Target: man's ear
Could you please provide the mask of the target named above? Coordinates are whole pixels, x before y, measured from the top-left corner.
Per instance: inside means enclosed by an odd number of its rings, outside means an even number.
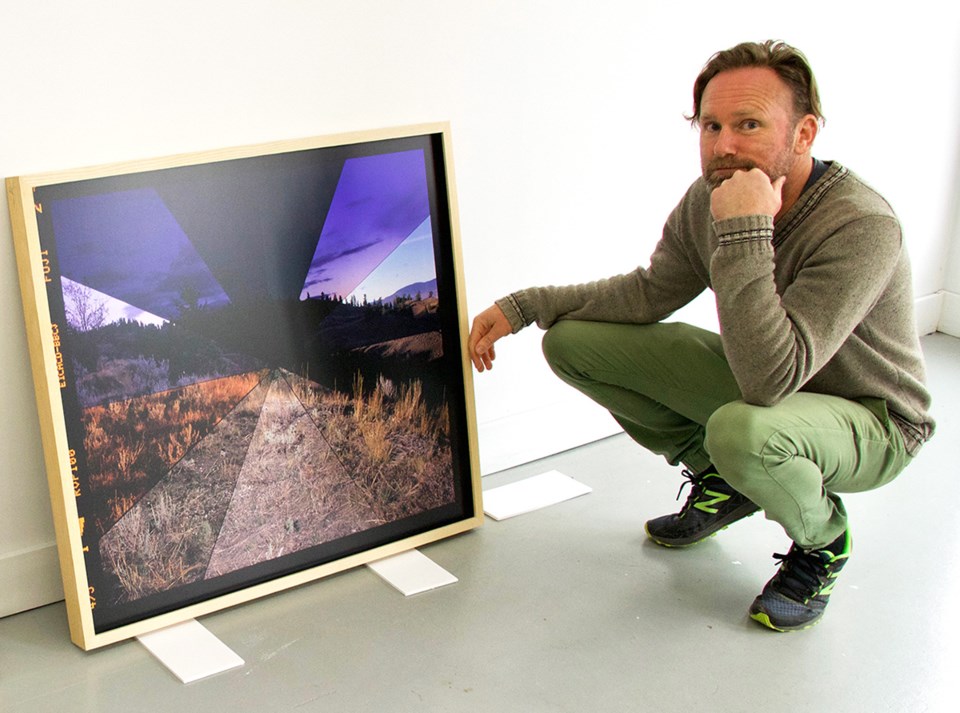
[[[795,136],[794,149],[795,153],[801,155],[811,150],[816,137],[819,131],[820,124],[816,117],[811,114],[806,114],[798,123],[795,129]]]

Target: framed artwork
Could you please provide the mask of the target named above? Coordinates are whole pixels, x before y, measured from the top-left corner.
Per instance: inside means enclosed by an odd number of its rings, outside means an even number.
[[[300,584],[476,527],[482,522],[477,446],[448,125],[437,124],[283,142],[6,179],[71,638],[81,649],[95,648]]]

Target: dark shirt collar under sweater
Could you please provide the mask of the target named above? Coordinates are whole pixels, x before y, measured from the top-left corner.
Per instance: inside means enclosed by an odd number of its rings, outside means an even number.
[[[821,177],[822,177],[829,167],[829,163],[820,160],[816,158],[813,158],[813,166],[810,177],[806,183],[801,194],[810,188]]]

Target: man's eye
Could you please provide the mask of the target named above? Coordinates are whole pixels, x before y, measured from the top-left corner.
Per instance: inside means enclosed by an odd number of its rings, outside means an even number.
[[[755,120],[747,120],[742,123],[742,127],[746,130],[752,131],[758,129],[760,126],[759,122]]]

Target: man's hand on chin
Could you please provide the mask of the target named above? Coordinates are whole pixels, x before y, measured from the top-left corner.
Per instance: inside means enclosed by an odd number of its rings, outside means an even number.
[[[754,168],[747,171],[738,169],[711,192],[711,213],[716,221],[748,215],[765,215],[776,216],[782,206],[782,189],[786,179],[782,176],[773,181],[760,168]]]

